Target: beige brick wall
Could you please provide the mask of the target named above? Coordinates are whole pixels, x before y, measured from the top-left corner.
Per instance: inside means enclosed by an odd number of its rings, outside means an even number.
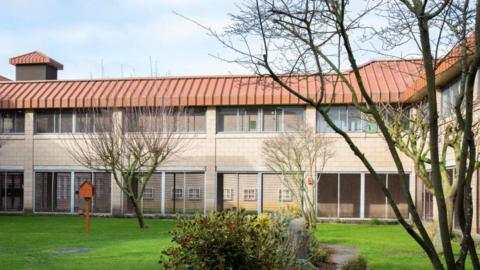
[[[269,171],[263,159],[262,146],[265,139],[277,135],[273,133],[249,133],[229,134],[216,132],[216,111],[215,107],[209,107],[206,112],[207,132],[202,134],[186,134],[184,139],[188,142],[182,152],[162,165],[162,170],[189,171],[206,171],[206,182],[202,183],[204,187],[206,210],[216,209],[216,172],[220,170],[259,172]],[[33,134],[33,112],[26,112],[26,135],[9,136],[8,144],[1,150],[0,161],[3,166],[17,166],[25,168],[25,209],[32,209],[33,187],[33,168],[65,169],[72,170],[80,167],[72,158],[68,152],[68,146],[72,139],[70,135],[40,134]],[[378,134],[353,133],[350,135],[378,171],[392,172],[396,170],[384,141]],[[342,138],[334,134],[327,134],[328,139],[331,140],[331,146],[334,151],[334,157],[326,164],[325,171],[336,172],[344,171],[357,172],[366,170],[362,163],[352,152]],[[112,207],[114,213],[120,213],[122,205],[120,190],[113,181],[112,188]],[[316,111],[309,106],[306,110],[306,121],[310,126],[315,127],[316,119]],[[404,158],[406,171],[411,171],[412,167],[408,159]],[[121,117],[121,110],[115,110],[113,119]]]

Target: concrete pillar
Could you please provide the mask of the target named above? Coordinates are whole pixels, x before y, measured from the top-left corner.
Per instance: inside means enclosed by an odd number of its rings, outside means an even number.
[[[416,180],[416,176],[414,171],[411,171],[409,175],[409,187],[410,193],[413,199],[415,204],[419,203],[418,202],[417,197],[418,193]],[[409,212],[408,218],[411,219],[411,215]],[[418,205],[417,207],[417,213],[418,211]],[[413,163],[412,166],[410,167],[413,167]]]
[[[320,168],[319,164],[315,164],[315,167],[316,166],[312,172],[306,174],[311,174],[311,176],[309,176],[305,177],[306,184],[307,188],[307,194],[304,194],[310,196],[314,203],[313,207],[314,207],[316,211],[317,204],[316,206],[316,199],[318,183],[317,184],[319,170]],[[305,112],[305,123],[307,128],[310,128],[316,131],[316,120],[317,112],[315,108],[311,106],[307,106]]]
[[[117,216],[123,215],[122,210],[122,198],[123,198],[121,189],[120,188],[114,179],[114,177],[112,174],[112,202],[111,200],[112,208],[112,215]],[[117,108],[113,110],[112,117],[112,122],[114,127],[118,125],[122,125],[122,109]],[[118,179],[121,179],[121,175],[117,172]]]
[[[307,127],[309,127],[315,129],[316,127],[316,120],[317,112],[315,108],[311,106],[307,106],[305,112],[305,119]]]
[[[206,165],[205,196],[205,210],[208,211],[215,210],[216,208],[217,195],[216,188],[217,190],[216,167],[216,111],[215,107],[208,107],[206,113],[206,132],[207,136],[206,141],[207,146],[205,156],[206,154]]]
[[[478,219],[479,215],[478,210],[479,210],[478,205],[478,196],[479,180],[478,175],[479,171],[477,170],[474,174],[472,178],[472,185],[471,183],[472,191],[472,201],[473,211],[472,230],[472,234],[478,234],[479,230],[478,225]]]
[[[34,173],[33,169],[34,157],[34,143],[33,139],[34,133],[34,114],[33,110],[26,110],[25,113],[25,130],[24,134],[25,138],[24,149],[24,202],[24,213],[33,213],[34,199]]]

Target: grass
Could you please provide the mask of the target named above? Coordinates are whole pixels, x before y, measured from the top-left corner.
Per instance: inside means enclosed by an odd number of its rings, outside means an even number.
[[[90,238],[84,235],[84,225],[82,217],[11,216],[0,216],[0,269],[101,269],[161,269],[159,262],[161,250],[171,244],[169,232],[175,227],[175,221],[146,219],[149,229],[139,230],[135,219],[92,218],[92,230]],[[374,269],[431,269],[428,259],[417,245],[399,225],[319,224],[316,237],[322,242],[356,247]],[[90,248],[91,252],[80,254],[55,254],[51,252],[63,248]]]
[[[432,269],[428,258],[414,240],[398,225],[366,225],[344,224],[319,224],[316,235],[320,242],[334,244],[356,247],[361,255],[366,258],[370,266],[374,269],[400,270],[413,269],[419,270],[428,269]],[[458,244],[453,247],[458,251]]]
[[[160,269],[159,259],[161,250],[170,244],[170,238],[169,231],[174,228],[176,222],[167,220],[146,220],[149,229],[139,230],[135,219],[91,218],[91,237],[85,237],[83,219],[79,217],[0,216],[0,269],[95,269]],[[91,248],[90,253],[78,254],[54,254],[50,252],[62,248]]]

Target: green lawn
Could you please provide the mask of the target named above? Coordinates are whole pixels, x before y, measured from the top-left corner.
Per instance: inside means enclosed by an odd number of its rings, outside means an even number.
[[[113,269],[117,270],[126,269],[162,269],[158,262],[161,250],[170,244],[170,238],[169,231],[174,228],[176,222],[167,220],[145,220],[149,228],[145,230],[138,229],[135,219],[92,218],[92,230],[90,238],[84,235],[83,219],[79,217],[6,216],[0,216],[0,269]],[[321,242],[352,246],[357,247],[375,269],[431,269],[426,257],[399,225],[361,225],[339,224],[319,224],[317,234],[318,238]],[[62,248],[91,248],[90,253],[78,254],[53,254],[52,251]]]
[[[321,242],[355,247],[359,249],[360,254],[367,258],[368,263],[375,269],[393,269],[391,270],[414,269],[418,270],[425,269],[432,269],[428,258],[423,252],[416,242],[408,235],[400,225],[366,225],[344,224],[319,224],[317,232],[317,237]],[[458,251],[458,244],[453,247]]]
[[[161,249],[169,245],[170,241],[169,231],[175,226],[175,221],[159,220],[147,220],[148,229],[144,230],[137,229],[136,219],[92,218],[90,238],[84,235],[84,225],[82,217],[24,217],[0,216],[0,269],[113,269],[117,270],[126,269],[160,269],[159,261]],[[78,248],[92,248],[91,252],[83,254],[52,254],[51,251],[63,248]]]

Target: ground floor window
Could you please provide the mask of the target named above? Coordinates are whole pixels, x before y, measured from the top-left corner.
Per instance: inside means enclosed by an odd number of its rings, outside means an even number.
[[[256,212],[260,210],[266,212],[275,211],[287,206],[295,204],[292,193],[289,187],[293,185],[293,179],[291,176],[271,173],[219,173],[217,176],[218,193],[217,201],[221,202],[217,207],[224,210],[229,209],[234,210],[239,209],[243,209],[249,212]]]
[[[141,207],[143,208],[143,212],[149,214],[157,214],[161,213],[161,202],[162,198],[161,179],[161,173],[154,173],[150,178],[145,188],[144,194],[143,198],[141,202]],[[124,200],[123,205],[123,213],[134,213],[134,209],[132,203],[124,193],[123,200]],[[137,182],[133,187],[134,194],[137,194],[139,186]]]
[[[204,188],[205,180],[205,175],[203,172],[199,173],[195,172],[167,172],[165,175],[165,188],[170,196],[167,196],[165,202],[165,213],[181,213],[190,214],[199,212],[203,213],[204,208],[205,192]]]
[[[225,173],[220,175],[220,177],[223,181],[223,188],[224,192],[223,197],[219,199],[223,201],[223,209],[244,209],[249,212],[257,212],[258,210],[257,188],[258,188],[258,173]]]
[[[328,173],[319,175],[319,180],[317,188],[317,214],[319,217],[336,218],[396,218],[388,204],[385,196],[380,187],[372,175],[367,173],[363,174],[359,173]],[[387,187],[393,198],[397,203],[402,215],[408,217],[408,207],[402,191],[399,174],[379,174],[381,180]]]
[[[0,172],[0,211],[23,211],[23,184],[24,180],[23,176],[23,172],[7,172],[3,171],[5,172]]]
[[[268,212],[277,210],[287,206],[295,204],[293,200],[293,195],[291,191],[290,187],[294,186],[293,179],[291,176],[278,174],[271,174],[263,173],[262,176],[262,204],[263,202],[262,210]]]
[[[427,221],[432,221],[433,219],[433,211],[434,203],[433,205],[434,197],[433,192],[428,189],[425,185],[423,181],[418,177],[416,179],[416,207],[421,219]]]
[[[82,183],[89,182],[93,184],[95,188],[95,195],[90,205],[92,213],[106,213],[110,212],[111,204],[111,174],[99,172],[35,172],[35,212],[68,212],[77,211],[82,208],[83,209],[84,203],[83,199],[79,198],[79,188]]]
[[[162,189],[162,173],[157,173],[153,174],[147,183],[141,204],[144,213],[149,214],[162,214],[162,207],[167,214],[175,213],[182,213],[191,214],[199,212],[203,214],[204,204],[204,188],[205,180],[203,172],[165,172],[164,187],[165,190]],[[124,193],[123,200],[123,213],[133,213],[134,209],[132,203]],[[137,183],[134,187],[134,192],[138,191],[139,187]],[[166,205],[162,206],[163,197]]]
[[[95,192],[94,197],[91,202],[90,208],[92,212],[97,213],[109,213],[111,210],[111,173],[95,172],[74,172],[74,212],[84,208],[85,201],[79,196],[79,189],[81,185],[85,182],[92,183],[95,188]]]

